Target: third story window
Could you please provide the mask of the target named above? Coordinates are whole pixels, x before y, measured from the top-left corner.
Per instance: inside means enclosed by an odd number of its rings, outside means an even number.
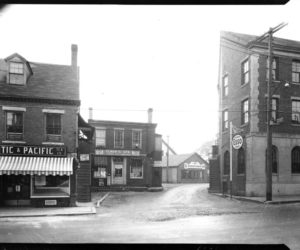
[[[22,140],[23,138],[23,112],[15,112],[11,111],[13,112],[7,112],[6,115],[6,125],[7,139],[10,140]]]
[[[242,85],[245,84],[249,83],[250,79],[249,61],[250,60],[247,60],[243,62],[242,65]]]
[[[242,124],[245,124],[249,122],[249,100],[247,99],[243,101],[242,104]]]
[[[293,61],[292,64],[292,81],[296,83],[300,83],[300,61]]]
[[[9,82],[10,84],[14,84],[23,85],[24,83],[24,67],[23,63],[14,62],[10,62],[9,67]]]
[[[292,100],[292,123],[300,124],[300,100]]]

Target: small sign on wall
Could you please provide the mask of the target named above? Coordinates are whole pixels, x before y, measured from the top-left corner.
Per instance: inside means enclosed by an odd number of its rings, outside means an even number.
[[[80,154],[80,160],[81,162],[88,161],[89,161],[89,154]]]
[[[45,204],[46,206],[50,206],[57,205],[57,200],[45,200]]]

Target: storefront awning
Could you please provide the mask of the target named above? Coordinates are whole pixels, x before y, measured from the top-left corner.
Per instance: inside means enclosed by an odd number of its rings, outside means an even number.
[[[56,157],[24,157],[0,156],[0,175],[6,174],[9,175],[19,175],[17,174],[26,175],[26,174],[33,175],[72,175],[73,169],[73,158],[70,157],[66,158],[60,157],[62,158]]]

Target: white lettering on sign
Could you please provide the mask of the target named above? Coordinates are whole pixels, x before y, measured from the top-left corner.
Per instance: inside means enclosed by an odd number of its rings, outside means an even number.
[[[232,145],[234,149],[238,149],[241,148],[241,147],[243,143],[243,139],[241,135],[235,135],[232,140]]]
[[[189,163],[184,163],[184,169],[192,169],[190,168],[196,169],[200,169],[204,170],[205,168],[205,164],[198,162],[191,162]]]

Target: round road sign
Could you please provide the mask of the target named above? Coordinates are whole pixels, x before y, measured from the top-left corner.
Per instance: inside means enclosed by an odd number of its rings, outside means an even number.
[[[232,145],[234,149],[238,149],[241,148],[241,147],[243,143],[243,139],[241,135],[235,135],[232,140]]]

